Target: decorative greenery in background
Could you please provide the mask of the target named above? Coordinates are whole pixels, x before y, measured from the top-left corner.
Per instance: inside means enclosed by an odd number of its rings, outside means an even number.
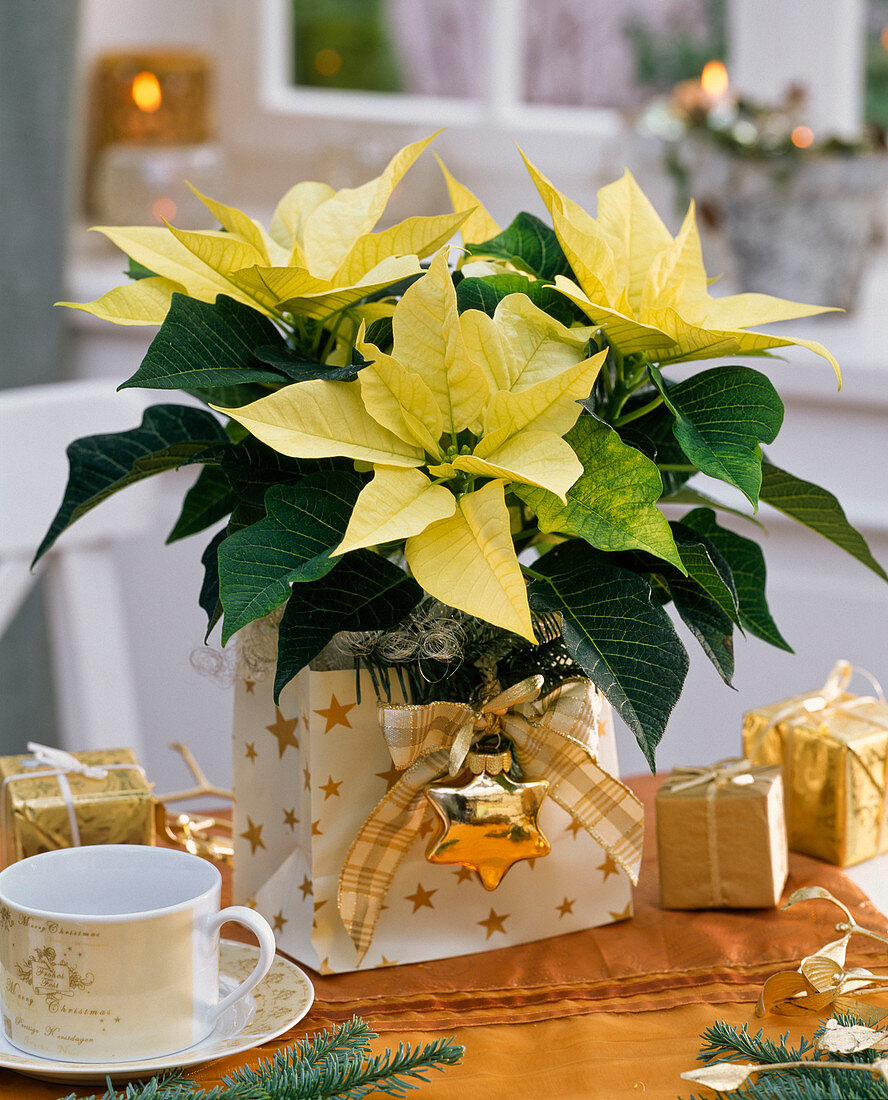
[[[378,92],[395,92],[403,90],[403,82],[385,22],[381,0],[292,0],[294,83],[301,86],[349,89]]]
[[[444,1038],[412,1048],[409,1044],[399,1044],[397,1051],[373,1055],[369,1045],[377,1036],[362,1019],[354,1018],[349,1022],[299,1041],[262,1062],[256,1070],[244,1068],[224,1078],[222,1086],[206,1089],[197,1086],[180,1071],[117,1089],[110,1084],[105,1092],[90,1100],[335,1100],[357,1100],[373,1094],[400,1097],[428,1082],[428,1074],[432,1069],[440,1071],[461,1061],[465,1049]],[[63,1100],[78,1100],[73,1092]]]
[[[627,22],[625,32],[633,48],[636,80],[652,92],[667,92],[672,86],[680,81],[698,77],[707,62],[714,59],[725,61],[727,53],[725,18],[725,0],[703,0],[704,15],[699,19],[683,21],[675,18],[667,31],[654,30],[642,20],[635,18]]]

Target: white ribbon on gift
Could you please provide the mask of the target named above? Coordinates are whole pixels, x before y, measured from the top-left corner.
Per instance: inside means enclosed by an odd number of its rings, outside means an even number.
[[[60,749],[34,742],[28,742],[27,747],[34,757],[33,761],[23,761],[23,766],[31,770],[43,765],[46,770],[39,771],[29,770],[5,778],[0,786],[0,830],[2,834],[3,867],[9,864],[10,813],[6,792],[7,785],[17,780],[55,777],[58,781],[60,792],[65,803],[72,839],[72,846],[80,847],[81,841],[73,795],[67,776],[71,773],[76,773],[90,779],[100,780],[106,778],[109,770],[125,769],[138,771],[148,781],[144,769],[137,764],[123,763],[97,766],[85,764],[72,754]]]

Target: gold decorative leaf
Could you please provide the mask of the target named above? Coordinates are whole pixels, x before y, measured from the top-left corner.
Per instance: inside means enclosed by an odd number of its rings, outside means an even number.
[[[738,1064],[724,1062],[685,1072],[680,1075],[682,1079],[698,1084],[703,1084],[718,1092],[728,1092],[735,1091],[745,1084],[750,1076],[765,1067],[755,1064]]]
[[[867,1050],[888,1050],[888,1032],[878,1030],[862,1025],[840,1025],[834,1018],[826,1021],[824,1030],[817,1042],[818,1049],[831,1053],[849,1054]]]

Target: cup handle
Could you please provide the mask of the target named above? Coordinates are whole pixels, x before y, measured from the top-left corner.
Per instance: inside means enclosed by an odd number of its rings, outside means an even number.
[[[266,975],[274,961],[276,947],[274,934],[270,925],[260,914],[244,906],[231,906],[220,911],[209,920],[206,929],[208,935],[215,933],[228,921],[239,923],[251,931],[259,941],[260,953],[258,962],[247,979],[215,1005],[211,1012],[211,1020],[213,1027],[223,1012],[235,1002],[250,993]]]

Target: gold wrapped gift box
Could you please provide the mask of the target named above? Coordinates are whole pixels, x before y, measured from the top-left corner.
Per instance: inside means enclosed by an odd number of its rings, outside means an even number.
[[[50,750],[49,758],[41,759],[32,754],[0,757],[0,847],[4,865],[44,851],[72,846],[77,840],[80,844],[131,843],[151,844],[153,840],[152,790],[132,749],[88,751],[69,755]]]
[[[840,866],[852,865],[888,851],[888,823],[886,819],[886,787],[888,783],[888,704],[879,699],[851,694],[844,690],[850,677],[850,666],[843,662],[836,666],[826,686],[817,691],[760,708],[745,715],[743,729],[744,752],[753,762],[782,766],[784,778],[789,847]]]
[[[752,767],[748,761],[724,761],[709,768],[677,769],[663,781],[656,798],[656,824],[660,881],[660,905],[666,909],[770,908],[778,903],[788,874],[788,856],[784,818],[782,781],[779,767]]]

